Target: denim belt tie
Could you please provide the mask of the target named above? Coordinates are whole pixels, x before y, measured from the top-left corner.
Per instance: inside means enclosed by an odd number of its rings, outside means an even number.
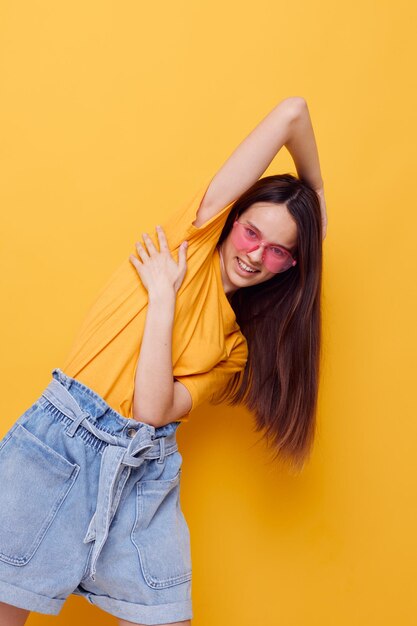
[[[162,462],[164,457],[177,451],[178,447],[175,437],[175,432],[163,437],[155,438],[155,427],[149,424],[125,418],[129,427],[128,432],[132,432],[134,423],[138,427],[136,433],[129,441],[128,435],[120,436],[114,435],[98,428],[87,418],[91,415],[81,408],[68,389],[57,380],[53,379],[42,393],[51,403],[74,422],[66,429],[67,436],[73,436],[80,425],[87,429],[99,439],[108,443],[102,454],[99,479],[96,509],[90,521],[83,543],[95,542],[91,554],[88,575],[95,581],[96,564],[108,536],[110,526],[119,505],[123,489],[130,475],[133,468],[139,468],[146,459],[157,458]]]

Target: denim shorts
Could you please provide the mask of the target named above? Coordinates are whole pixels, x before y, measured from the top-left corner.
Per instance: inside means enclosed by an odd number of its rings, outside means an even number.
[[[182,460],[176,439],[176,430],[181,422],[173,422],[157,428],[145,423],[123,417],[109,406],[102,397],[85,385],[56,368],[52,372],[52,379],[40,396],[16,421],[0,442],[0,600],[18,607],[46,614],[58,614],[69,593],[84,596],[90,603],[117,617],[134,622],[151,625],[192,619],[190,529],[180,507],[180,483]]]

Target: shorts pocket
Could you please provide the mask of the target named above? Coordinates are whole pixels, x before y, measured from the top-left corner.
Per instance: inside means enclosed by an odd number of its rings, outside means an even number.
[[[17,422],[6,436],[0,448],[0,560],[17,566],[25,565],[36,551],[73,484],[81,467],[70,462],[35,436]]]
[[[168,587],[191,580],[191,552],[189,528],[180,506],[180,486],[181,468],[173,479],[165,480],[149,480],[139,481],[136,485],[136,517],[131,536],[133,542],[137,549],[143,575],[146,582],[151,588],[158,589]]]

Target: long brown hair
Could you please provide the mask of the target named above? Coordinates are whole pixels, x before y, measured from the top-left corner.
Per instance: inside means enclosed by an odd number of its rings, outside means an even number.
[[[276,452],[274,459],[278,456],[288,461],[295,469],[300,469],[310,454],[315,434],[320,360],[321,325],[322,240],[320,202],[316,191],[290,173],[263,177],[254,183],[233,205],[218,241],[217,247],[226,239],[232,227],[234,219],[256,202],[284,203],[297,226],[296,265],[259,284],[236,290],[229,299],[241,330],[248,343],[248,360],[244,369],[213,403],[225,401],[230,405],[244,404],[255,416],[255,431],[263,431],[266,440]]]

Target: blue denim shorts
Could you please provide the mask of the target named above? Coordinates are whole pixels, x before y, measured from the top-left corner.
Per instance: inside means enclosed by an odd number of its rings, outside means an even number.
[[[46,614],[58,614],[69,593],[84,596],[90,603],[119,618],[150,625],[192,619],[190,529],[180,507],[180,483],[182,460],[176,440],[176,430],[181,422],[173,422],[157,428],[143,422],[125,418],[110,407],[101,396],[85,385],[56,368],[52,372],[52,379],[40,396],[16,421],[0,442],[0,600],[18,607]]]

